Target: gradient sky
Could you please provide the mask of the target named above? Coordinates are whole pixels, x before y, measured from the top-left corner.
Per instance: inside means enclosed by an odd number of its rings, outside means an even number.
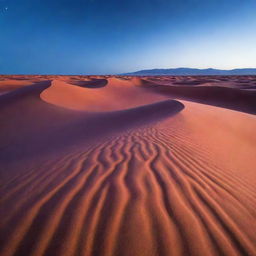
[[[82,0],[0,0],[0,74],[113,74],[134,71],[142,69],[186,67],[205,68],[211,67],[224,69],[256,67],[256,0]]]

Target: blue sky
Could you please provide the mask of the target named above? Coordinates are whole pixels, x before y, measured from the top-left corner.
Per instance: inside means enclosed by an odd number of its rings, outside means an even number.
[[[210,67],[225,69],[256,67],[256,0],[250,0],[94,0],[0,0],[0,74],[113,74],[143,69],[185,67],[206,68]]]

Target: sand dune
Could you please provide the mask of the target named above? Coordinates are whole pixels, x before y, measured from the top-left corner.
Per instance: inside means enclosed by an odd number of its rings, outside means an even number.
[[[256,114],[256,96],[255,85],[247,81],[241,85],[236,82],[228,81],[224,86],[217,81],[211,83],[210,80],[202,79],[190,79],[179,81],[175,81],[162,82],[162,80],[152,80],[141,78],[134,78],[134,82],[139,86],[149,88],[154,91],[164,95],[168,95],[172,97],[176,97],[182,99],[189,100],[205,104],[209,104],[214,106],[223,107],[235,110],[242,111],[247,113]]]
[[[24,79],[25,80],[9,79],[2,79],[4,80],[0,80],[0,95],[4,94],[11,91],[15,90],[22,87],[30,85],[34,83],[33,81]]]
[[[132,82],[115,78],[109,78],[106,85],[101,88],[89,88],[78,86],[74,86],[69,83],[57,80],[53,80],[51,86],[46,90],[41,93],[41,98],[45,101],[52,104],[63,107],[77,110],[96,111],[96,112],[109,111],[125,109],[154,102],[161,100],[166,99],[166,97],[147,91],[141,88],[137,88]]]
[[[164,88],[168,84],[185,78],[167,77],[157,78],[47,76],[31,78],[20,88],[0,96],[0,120],[1,126],[0,141],[1,181],[0,232],[1,244],[0,255],[5,256],[104,255],[133,256],[164,255],[195,255],[256,255],[256,176],[255,169],[256,133],[256,116],[239,111],[245,111],[238,101],[237,111],[213,106],[186,101],[175,99],[176,94]],[[192,88],[211,88],[210,81],[202,81],[199,85],[192,84]],[[216,79],[221,87],[221,77],[211,78]],[[154,90],[156,85],[163,91]],[[255,103],[248,102],[248,108]],[[166,85],[159,85],[165,80]]]

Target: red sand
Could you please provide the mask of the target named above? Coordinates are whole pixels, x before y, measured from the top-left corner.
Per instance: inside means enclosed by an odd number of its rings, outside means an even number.
[[[0,96],[0,115],[1,131],[0,135],[1,189],[0,223],[1,233],[1,256],[30,256],[116,255],[120,256],[183,255],[205,256],[212,255],[256,255],[256,157],[256,116],[248,113],[255,113],[255,101],[246,101],[254,98],[255,77],[146,77],[140,78],[118,77],[48,76],[1,76],[0,89],[4,94]],[[201,95],[196,89],[204,91]]]

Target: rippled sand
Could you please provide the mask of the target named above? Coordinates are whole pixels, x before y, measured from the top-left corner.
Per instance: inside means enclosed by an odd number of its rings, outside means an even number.
[[[256,255],[256,116],[255,77],[150,77],[134,78],[130,77],[38,76],[2,76],[0,80],[0,145],[1,197],[0,214],[1,256],[72,256],[76,255],[111,256],[161,256]]]

